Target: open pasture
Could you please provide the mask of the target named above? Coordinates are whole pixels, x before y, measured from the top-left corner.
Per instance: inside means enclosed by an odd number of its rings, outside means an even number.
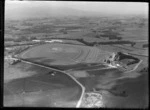
[[[6,65],[7,62],[5,62],[4,75],[4,106],[15,107],[64,107],[75,107],[81,95],[82,90],[81,89],[79,85],[67,75],[60,72],[54,72],[50,69],[45,68],[38,66],[22,62],[18,63],[15,65]]]

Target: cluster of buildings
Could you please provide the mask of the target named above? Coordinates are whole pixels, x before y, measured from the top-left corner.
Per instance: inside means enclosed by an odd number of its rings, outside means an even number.
[[[61,40],[56,39],[54,40],[47,40],[45,41],[44,39],[44,42],[52,43],[53,42],[64,42]],[[43,40],[31,40],[34,42],[41,42]]]
[[[9,64],[11,64],[12,65],[17,63],[21,61],[20,60],[12,57],[12,55],[7,55],[9,56],[5,56],[5,60],[7,60]]]
[[[105,59],[104,62],[105,63],[106,63],[111,66],[114,67],[122,67],[126,69],[127,69],[127,66],[138,63],[138,62],[141,60],[126,53],[118,52],[116,53],[112,53],[112,55]],[[123,63],[122,60],[124,60],[124,59],[128,60],[128,63]]]
[[[85,93],[85,95],[83,99],[82,106],[81,104],[82,107],[91,108],[97,108],[104,107],[104,105],[102,101],[102,95],[98,93],[94,93],[92,92],[90,93]]]
[[[105,59],[104,58],[104,63],[106,63],[111,66],[113,67],[117,67],[122,66],[120,64],[116,62],[118,58],[117,58],[115,53],[112,53],[112,55]]]

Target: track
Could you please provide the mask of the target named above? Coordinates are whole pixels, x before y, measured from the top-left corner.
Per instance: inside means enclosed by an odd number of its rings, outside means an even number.
[[[100,51],[99,49],[95,48],[90,48],[90,52],[87,57],[86,56],[85,62],[89,63],[94,62],[96,62],[96,60]]]
[[[60,45],[56,44],[57,45],[47,44],[42,45],[44,46],[40,45],[38,46],[40,47],[36,47],[35,50],[36,50],[35,53],[37,52],[37,54],[33,54],[34,48],[35,47],[32,47],[26,51],[21,53],[19,56],[21,57],[19,58],[24,58],[32,56],[33,57],[37,56],[36,57],[40,56],[38,57],[43,57],[42,55],[44,55],[41,53],[46,52],[44,53],[48,55],[46,56],[45,57],[51,59],[55,59],[56,56],[56,58],[59,57],[60,59],[61,57],[60,62],[62,58],[62,60],[64,60],[64,58],[65,58],[67,62],[70,61],[72,65],[73,62],[73,64],[77,62],[83,61],[86,56],[88,56],[88,50],[90,53],[91,48],[76,46],[71,46],[70,48],[70,46],[66,44],[64,45],[65,44]],[[65,51],[69,51],[68,49],[72,48],[71,50],[73,49],[78,50],[74,53],[69,53],[65,52],[64,54],[64,51],[60,52],[60,54],[58,53],[57,52],[55,56],[55,53],[54,54],[53,52],[51,57],[51,53],[47,53],[47,49],[49,52],[49,48],[52,49],[54,47],[56,46],[57,47],[55,48],[60,47],[65,49]],[[43,50],[43,46],[47,47],[46,48],[46,50]],[[63,54],[64,57],[62,57]]]

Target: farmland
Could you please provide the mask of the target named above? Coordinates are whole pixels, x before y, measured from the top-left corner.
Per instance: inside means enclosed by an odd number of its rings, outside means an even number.
[[[102,97],[101,99],[97,98],[103,105],[99,105],[99,107],[118,108],[122,107],[125,108],[144,108],[148,107],[148,55],[149,57],[148,50],[149,46],[148,39],[148,18],[138,15],[140,16],[83,16],[79,17],[75,16],[59,17],[51,17],[16,20],[6,20],[5,25],[5,30],[4,43],[5,47],[4,74],[4,106],[39,107],[78,107],[87,106],[85,101],[88,100],[85,95],[90,94],[89,99],[94,100],[95,95],[91,94],[97,94]],[[108,58],[114,53],[118,53],[119,52],[125,53],[128,57],[117,62],[122,66],[113,66],[117,61],[109,64]],[[14,59],[20,60],[16,63],[9,63],[9,60]],[[131,62],[136,59],[138,59],[136,63]],[[62,40],[62,43],[57,41]],[[108,60],[105,63],[104,60]],[[126,64],[130,63],[130,65]]]

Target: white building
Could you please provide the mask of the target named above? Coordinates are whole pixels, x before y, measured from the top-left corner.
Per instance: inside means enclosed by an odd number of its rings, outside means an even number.
[[[56,40],[44,41],[47,42],[51,43],[54,42],[64,42],[61,40],[57,40],[56,38]]]
[[[34,42],[40,42],[42,40],[31,40]]]
[[[111,53],[113,54],[111,55],[104,60],[104,62],[108,64],[109,66],[113,67],[117,67],[122,66],[116,62],[116,54],[115,53]]]

